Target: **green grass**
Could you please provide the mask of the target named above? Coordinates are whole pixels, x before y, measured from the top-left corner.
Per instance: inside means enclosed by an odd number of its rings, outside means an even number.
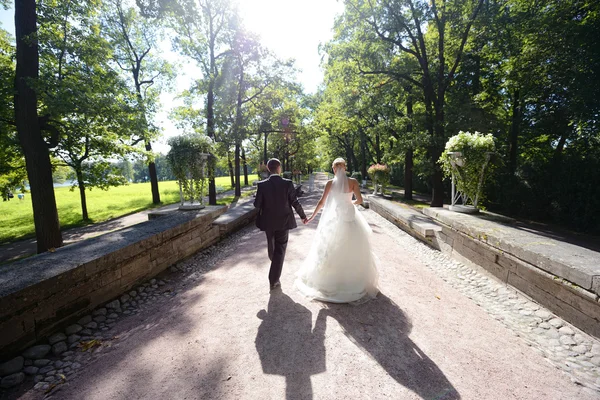
[[[220,205],[227,205],[231,204],[235,199],[235,196],[231,195],[231,196],[222,197],[222,198],[217,200],[217,204]],[[253,195],[253,194],[252,190],[248,192],[242,192],[241,194],[241,198],[245,198],[250,196]]]
[[[413,200],[406,200],[402,198],[393,198],[394,201],[409,205],[410,207],[415,208],[421,210],[425,208],[429,208],[430,207],[429,203]]]
[[[91,221],[82,221],[80,199],[78,189],[72,191],[67,187],[55,188],[55,193],[61,229],[65,229],[104,221],[147,209],[157,207],[152,203],[150,183],[138,183],[112,188],[106,191],[95,189],[86,192],[88,214]],[[0,244],[30,237],[35,235],[31,198],[28,192],[23,202],[15,198],[6,202],[0,202]],[[179,202],[179,188],[175,181],[159,182],[159,188],[162,205]],[[231,179],[227,176],[216,178],[217,192],[231,191]]]

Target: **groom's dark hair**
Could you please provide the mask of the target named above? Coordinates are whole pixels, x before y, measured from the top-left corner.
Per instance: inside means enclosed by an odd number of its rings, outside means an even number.
[[[277,159],[273,158],[274,159],[270,159],[267,163],[267,167],[270,173],[276,173],[277,169],[281,166],[281,162]]]

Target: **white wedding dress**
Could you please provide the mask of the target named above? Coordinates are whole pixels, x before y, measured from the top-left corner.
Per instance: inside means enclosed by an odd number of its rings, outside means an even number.
[[[375,257],[372,252],[370,239],[372,231],[365,219],[353,204],[345,171],[341,170],[333,180],[310,251],[303,265],[297,273],[296,285],[299,291],[308,297],[323,301],[337,303],[346,303],[360,301],[365,301],[377,295],[378,270]]]

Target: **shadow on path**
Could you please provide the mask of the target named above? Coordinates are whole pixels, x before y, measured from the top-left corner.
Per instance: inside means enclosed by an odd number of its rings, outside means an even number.
[[[352,306],[341,304],[327,304],[327,315],[337,320],[344,330],[345,334],[360,348],[381,365],[392,378],[424,399],[447,400],[459,400],[461,396],[437,366],[409,337],[412,326],[405,314],[391,299],[380,293],[376,299],[358,306]]]
[[[286,378],[286,399],[313,399],[313,392],[310,377],[326,371],[325,352],[324,342],[326,326],[326,310],[322,309],[318,314],[314,329],[312,329],[312,313],[305,307],[295,302],[279,290],[273,292],[270,297],[267,310],[260,310],[257,315],[262,321],[259,327],[255,342],[264,374],[281,375]]]

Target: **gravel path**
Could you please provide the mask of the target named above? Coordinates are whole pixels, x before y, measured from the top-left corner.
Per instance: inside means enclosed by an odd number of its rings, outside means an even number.
[[[58,399],[481,399],[600,399],[600,392],[591,389],[597,341],[575,330],[518,294],[425,246],[371,211],[363,210],[374,231],[374,242],[381,266],[380,293],[377,299],[359,306],[322,304],[304,299],[293,287],[294,274],[307,253],[316,225],[302,226],[291,233],[280,292],[268,293],[268,263],[264,234],[249,226],[216,246],[189,259],[145,286],[146,290],[121,303],[122,312],[109,329],[90,333],[103,343],[92,350],[69,352],[70,369],[65,382],[56,386],[47,397]],[[557,369],[556,364],[580,362],[579,357],[566,352],[579,345],[590,365],[585,368]],[[534,339],[552,328],[559,333],[559,345]],[[575,370],[584,370],[588,387],[572,382],[578,379]],[[22,399],[43,398],[43,391],[32,390],[22,395]],[[301,199],[307,210],[313,209],[317,194]],[[523,324],[524,318],[534,318],[535,325]],[[563,336],[571,338],[576,344],[564,343]],[[536,336],[526,336],[539,328]],[[551,328],[539,327],[546,322]]]

